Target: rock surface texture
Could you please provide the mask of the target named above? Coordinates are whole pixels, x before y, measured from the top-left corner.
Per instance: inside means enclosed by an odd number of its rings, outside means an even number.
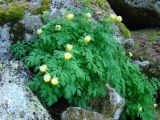
[[[111,120],[113,119],[108,119],[106,118],[102,115],[96,112],[91,112],[81,108],[77,107],[70,107],[65,111],[63,112],[62,116],[62,120]]]
[[[28,76],[26,72],[25,72],[21,62],[16,61],[12,61],[7,63],[1,62],[0,63],[0,120],[52,120],[50,116],[46,110],[40,103],[38,100],[33,94],[24,84],[28,80]]]
[[[108,0],[109,3],[116,13],[122,15],[126,24],[131,28],[133,29],[149,27],[160,27],[160,0]]]

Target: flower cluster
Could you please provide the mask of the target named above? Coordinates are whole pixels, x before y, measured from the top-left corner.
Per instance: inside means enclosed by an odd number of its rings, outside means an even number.
[[[61,29],[61,25],[56,25],[55,28],[56,31],[60,31]]]
[[[53,79],[49,73],[47,73],[47,71],[48,69],[46,65],[43,65],[39,67],[40,72],[44,73],[45,71],[45,75],[43,77],[44,82],[51,82],[52,85],[58,85],[59,83],[58,78],[57,77],[53,77]]]
[[[110,14],[110,18],[114,21],[122,22],[120,21],[122,21],[122,17],[120,16],[118,16],[114,14]]]

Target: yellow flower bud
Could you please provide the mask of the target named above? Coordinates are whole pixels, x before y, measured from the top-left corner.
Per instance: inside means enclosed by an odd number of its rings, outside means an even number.
[[[110,18],[114,20],[115,20],[117,16],[114,14],[110,14]]]
[[[55,28],[56,31],[60,31],[61,29],[61,25],[56,25]]]
[[[42,33],[42,29],[38,29],[37,32],[38,35]]]
[[[52,78],[51,80],[51,84],[54,85],[58,85],[59,83],[58,78]]]
[[[89,19],[92,17],[90,13],[86,13],[86,15],[85,16]]]
[[[121,22],[122,21],[122,17],[121,16],[117,16],[117,21]]]
[[[39,70],[42,72],[46,72],[47,70],[47,66],[45,65],[43,65],[39,67]]]
[[[154,104],[155,109],[157,106],[157,104]]]
[[[129,52],[129,56],[132,57],[133,56],[132,52]]]
[[[50,74],[46,73],[48,74],[45,74],[43,78],[45,82],[49,82],[51,79],[51,78]]]
[[[68,60],[72,58],[72,54],[68,52],[64,54],[64,58],[67,60]]]
[[[85,42],[88,43],[91,41],[91,37],[90,36],[86,36],[84,39]]]
[[[73,48],[74,47],[70,44],[67,44],[66,49],[66,50],[71,51]]]
[[[142,107],[139,107],[139,112],[142,112]]]
[[[74,14],[69,14],[66,16],[67,20],[72,20],[74,18]]]

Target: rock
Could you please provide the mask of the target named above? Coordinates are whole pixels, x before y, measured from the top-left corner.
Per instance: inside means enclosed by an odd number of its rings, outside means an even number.
[[[119,120],[121,113],[122,112],[125,105],[125,101],[124,98],[123,98],[118,94],[114,88],[111,88],[107,83],[106,86],[108,90],[108,94],[106,96],[102,97],[98,97],[92,100],[90,104],[92,110],[96,111],[100,113],[106,117],[106,118],[115,120]]]
[[[133,62],[133,63],[138,65],[142,67],[146,67],[149,66],[150,62],[149,61],[145,61],[141,62],[141,61],[136,60],[134,61]]]
[[[52,120],[50,116],[46,110],[40,103],[38,100],[28,88],[23,84],[21,84],[28,80],[26,79],[28,78],[26,73],[24,71],[21,63],[16,61],[11,61],[6,64],[1,62],[0,65],[0,120]]]
[[[10,58],[11,54],[10,47],[11,45],[10,40],[10,36],[9,32],[10,28],[6,25],[2,26],[0,28],[0,60],[4,60],[2,61],[7,60]]]
[[[102,115],[96,112],[91,112],[87,110],[77,107],[68,107],[70,108],[66,108],[68,109],[62,113],[62,120],[110,120],[112,119],[108,119],[106,118]]]
[[[5,82],[9,82],[12,81],[17,82],[23,84],[27,83],[27,82],[29,78],[29,73],[27,73],[25,68],[24,67],[22,62],[18,61],[13,61],[13,60],[11,61],[6,61],[4,62],[0,61],[0,73],[1,81]]]
[[[52,120],[50,116],[46,110],[40,103],[38,100],[32,93],[28,88],[23,85],[18,84],[20,83],[10,82],[5,82],[5,84],[2,80],[0,83],[0,120]],[[0,79],[2,79],[1,77]]]
[[[26,13],[24,17],[20,22],[20,23],[24,24],[26,30],[30,33],[36,32],[38,28],[39,29],[42,25],[41,15],[31,15],[30,13]]]
[[[112,88],[107,84],[106,86],[108,90],[109,91],[107,96],[103,97],[98,97],[94,99],[90,102],[90,107],[91,111],[86,110],[78,107],[71,107],[67,108],[67,110],[62,113],[62,120],[119,120],[121,113],[122,112],[125,105],[125,100],[118,94],[114,88]],[[97,111],[95,112],[90,112],[92,111]]]
[[[128,26],[133,29],[149,27],[160,27],[160,1],[158,0],[108,0],[108,1],[113,9],[116,13],[122,15],[124,19],[124,20],[127,25]]]

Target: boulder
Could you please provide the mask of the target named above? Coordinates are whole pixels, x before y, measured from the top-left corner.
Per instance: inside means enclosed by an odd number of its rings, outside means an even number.
[[[3,25],[5,26],[0,26],[0,60],[4,60],[2,61],[7,60],[10,58],[11,55],[10,52],[11,54],[10,49],[11,44],[10,41],[10,32],[9,34],[10,27],[7,25]]]
[[[96,112],[91,112],[87,110],[77,107],[68,107],[70,108],[66,108],[68,109],[62,113],[62,120],[111,120],[113,119],[108,119],[106,118],[102,115]]]
[[[131,28],[134,29],[150,27],[160,27],[160,1],[158,0],[108,0],[108,1],[113,9],[116,13],[122,15],[126,24]]]
[[[90,102],[91,109],[94,111],[96,111],[102,114],[104,114],[102,115],[106,117],[105,118],[116,120],[119,120],[122,110],[123,111],[125,104],[125,99],[120,96],[116,91],[115,89],[109,86],[109,84],[106,84],[107,90],[108,92],[106,96],[102,97],[98,97],[94,99]]]
[[[13,62],[3,63],[1,61],[0,66],[0,120],[52,120],[51,116],[49,115],[47,111],[40,103],[37,98],[33,94],[28,87],[27,87],[22,83],[25,83],[27,80],[28,76],[25,72],[23,67],[22,66],[21,62],[15,61],[14,62],[12,61]]]
[[[17,82],[23,84],[27,83],[27,82],[29,78],[29,72],[27,72],[27,71],[23,65],[23,63],[19,61],[15,61],[14,60],[10,61],[0,61],[0,75],[1,79],[0,80],[3,82],[8,82],[12,81]]]
[[[62,120],[119,120],[121,113],[122,112],[125,105],[125,100],[117,93],[115,89],[111,87],[107,84],[106,86],[108,90],[108,94],[104,97],[98,97],[94,99],[90,102],[90,110],[91,111],[87,110],[77,107],[71,107],[67,108],[67,110],[62,113]],[[96,111],[97,112],[92,112],[92,111]]]

